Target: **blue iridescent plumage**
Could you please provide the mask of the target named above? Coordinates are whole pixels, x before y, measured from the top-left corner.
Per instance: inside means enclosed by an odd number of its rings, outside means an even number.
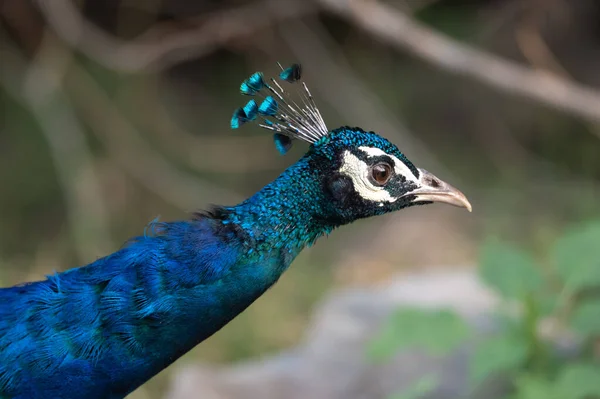
[[[0,289],[0,399],[27,399],[50,398],[73,399],[121,399],[232,320],[275,283],[302,249],[338,227],[362,218],[380,215],[407,207],[438,201],[471,208],[462,194],[426,171],[416,168],[397,147],[377,134],[350,127],[327,130],[307,88],[303,85],[299,102],[290,99],[277,83],[268,86],[259,72],[242,83],[242,92],[257,94],[266,88],[272,95],[262,111],[253,100],[233,113],[230,127],[237,128],[251,120],[274,133],[275,146],[282,153],[288,152],[293,138],[310,143],[307,153],[269,184],[240,204],[199,213],[188,220],[169,222],[152,222],[142,236],[132,239],[119,251],[86,265],[49,276],[46,280]],[[279,77],[285,81],[299,82],[300,70],[299,66]]]
[[[234,111],[230,123],[230,125],[232,129],[236,129],[240,127],[247,122],[248,122],[248,118],[243,108],[239,108]]]
[[[276,148],[279,152],[280,154],[284,155],[289,151],[292,146],[292,139],[289,137],[279,133],[275,133],[273,137]]]
[[[245,114],[248,121],[251,121],[255,120],[258,115],[259,111],[258,105],[257,105],[256,101],[252,99],[245,105],[243,109]]]
[[[262,89],[266,85],[263,78],[263,74],[260,72],[256,72],[243,82],[240,87],[240,92],[245,95],[254,95]]]
[[[293,64],[293,65],[289,67],[282,70],[279,75],[280,79],[281,79],[290,83],[292,83],[298,81],[301,77],[301,65],[299,64]]]
[[[272,96],[267,96],[263,102],[259,105],[258,111],[261,115],[268,116],[273,116],[277,114],[278,110],[278,104]]]

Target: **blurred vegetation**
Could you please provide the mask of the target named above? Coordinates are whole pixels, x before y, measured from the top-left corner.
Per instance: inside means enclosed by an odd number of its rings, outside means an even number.
[[[406,309],[398,310],[370,346],[369,351],[372,358],[380,361],[390,358],[400,349],[421,348],[438,355],[446,354],[467,340],[476,347],[470,359],[470,385],[475,394],[482,383],[500,375],[508,379],[509,391],[505,397],[511,399],[600,399],[600,364],[598,346],[600,339],[600,263],[600,221],[572,227],[559,237],[545,256],[537,258],[517,245],[495,240],[488,241],[483,247],[479,270],[480,278],[503,299],[496,318],[496,330],[490,336],[478,337],[469,328],[460,316],[448,311],[433,311]],[[435,376],[425,376],[411,392],[401,393],[398,398],[418,398],[436,389]]]
[[[402,235],[418,237],[421,245],[384,257],[383,251],[371,255],[368,271],[356,281],[344,277],[352,272],[340,261],[391,234],[383,219],[363,221],[334,233],[330,239],[303,254],[276,287],[227,327],[188,356],[214,362],[225,362],[272,352],[292,345],[301,337],[314,304],[339,281],[370,282],[369,276],[385,277],[401,269],[418,266],[406,260],[443,247],[433,231],[415,228],[402,232],[411,214],[447,226],[457,235],[466,235],[465,247],[477,248],[481,237],[508,236],[539,258],[548,252],[568,224],[600,217],[598,202],[600,175],[600,126],[595,122],[505,93],[416,58],[367,33],[351,21],[307,3],[313,9],[280,19],[254,10],[272,3],[249,0],[208,1],[166,0],[76,0],[88,24],[114,39],[123,48],[92,48],[82,33],[79,47],[60,28],[76,26],[66,12],[38,9],[35,1],[7,0],[0,3],[0,104],[2,112],[0,138],[0,284],[9,285],[40,278],[49,273],[85,263],[116,250],[126,239],[141,233],[146,224],[158,215],[164,220],[184,218],[192,211],[212,203],[233,204],[257,190],[300,156],[306,148],[298,144],[287,157],[278,157],[269,135],[254,128],[232,133],[228,127],[231,111],[243,102],[237,91],[239,82],[255,70],[275,71],[275,61],[303,63],[309,84],[329,125],[357,125],[377,131],[399,145],[415,163],[452,182],[467,194],[474,206],[474,217],[455,219],[453,211],[410,210],[392,218]],[[411,15],[416,22],[470,46],[598,91],[600,63],[600,8],[597,1],[535,0],[390,0],[385,2]],[[216,34],[196,37],[203,49],[174,51],[154,66],[124,69],[126,59],[133,65],[153,51],[150,45],[136,57],[123,49],[129,43],[160,45],[213,23]],[[511,261],[506,272],[522,273],[514,265],[531,262],[512,250],[494,249]],[[161,374],[138,398],[159,397],[167,378]],[[248,19],[227,24],[228,11],[240,9]],[[464,264],[474,259],[440,255],[449,264]],[[524,371],[519,355],[510,368]],[[506,274],[507,290],[532,288],[510,286],[512,277]],[[426,380],[422,389],[435,385]]]

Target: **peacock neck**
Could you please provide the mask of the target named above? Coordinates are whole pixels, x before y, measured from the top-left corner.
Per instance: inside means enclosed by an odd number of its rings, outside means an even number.
[[[321,179],[319,169],[311,165],[310,157],[306,156],[290,167],[276,179],[247,200],[236,206],[228,209],[230,213],[227,222],[236,224],[247,234],[249,246],[259,254],[269,252],[273,250],[285,250],[294,257],[306,246],[312,245],[317,238],[324,234],[328,234],[335,226],[328,222],[328,205],[320,183]]]

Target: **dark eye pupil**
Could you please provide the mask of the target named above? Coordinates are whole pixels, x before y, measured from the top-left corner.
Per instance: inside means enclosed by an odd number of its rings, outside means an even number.
[[[391,172],[391,168],[389,165],[385,164],[378,164],[373,167],[372,172],[372,176],[375,181],[379,184],[385,184],[388,180],[390,176]]]

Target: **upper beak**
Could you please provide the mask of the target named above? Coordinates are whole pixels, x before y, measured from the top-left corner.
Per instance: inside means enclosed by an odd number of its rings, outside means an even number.
[[[419,169],[420,175],[420,183],[421,187],[407,194],[416,196],[415,202],[420,201],[426,201],[446,203],[454,206],[466,208],[470,212],[472,212],[472,207],[470,203],[462,192],[423,169]]]

